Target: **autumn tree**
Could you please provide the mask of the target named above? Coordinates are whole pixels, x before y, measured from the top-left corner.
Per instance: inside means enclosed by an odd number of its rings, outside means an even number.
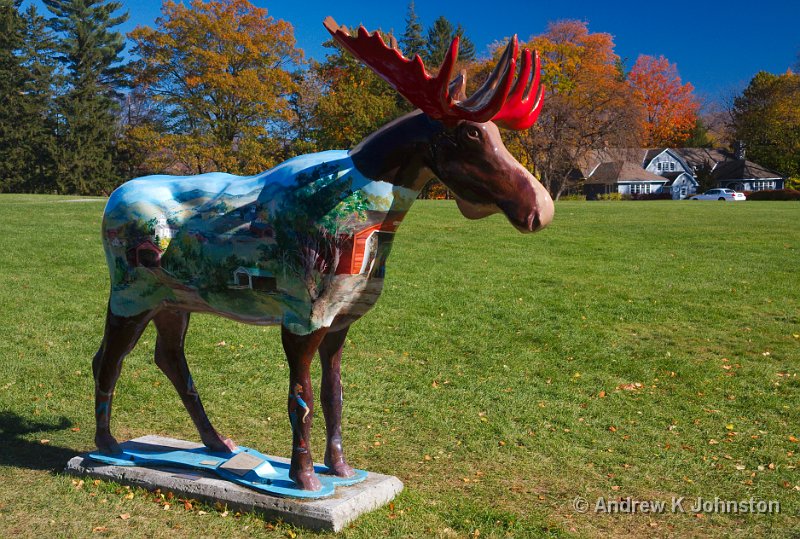
[[[800,178],[800,75],[789,71],[780,75],[776,75],[762,71],[756,74],[742,94],[736,97],[730,111],[733,139],[743,141],[747,150],[747,157],[764,166],[796,178]]]
[[[58,143],[55,159],[57,168],[55,176],[59,192],[80,194],[95,194],[109,191],[119,180],[116,162],[117,123],[116,119],[118,90],[125,85],[120,55],[125,46],[124,37],[115,28],[127,19],[127,13],[114,15],[122,7],[122,3],[103,0],[42,0],[54,17],[48,21],[57,38],[56,53],[64,74],[63,90],[56,100],[58,118],[57,137]]]
[[[160,130],[151,122],[129,128],[128,135],[134,145],[138,145],[155,158],[171,156],[172,166],[199,173],[216,170],[242,174],[261,172],[283,159],[273,134],[276,124],[290,117],[290,104],[287,98],[296,88],[291,71],[302,60],[302,52],[296,48],[292,25],[287,22],[269,17],[266,9],[255,7],[246,0],[194,0],[188,5],[167,0],[162,7],[162,16],[156,19],[156,28],[138,27],[130,35],[135,44],[133,51],[140,58],[135,65],[136,87],[159,106],[165,131]]]
[[[652,147],[673,146],[682,146],[691,137],[696,124],[699,105],[693,94],[694,89],[691,83],[682,84],[676,65],[669,62],[664,56],[654,57],[640,54],[628,77],[628,81],[638,98],[642,103],[646,112],[645,128],[647,145]]]
[[[538,50],[541,56],[542,68],[542,83],[546,86],[545,103],[537,123],[530,130],[506,132],[509,149],[522,164],[535,172],[555,199],[571,186],[570,177],[591,151],[611,147],[635,147],[641,144],[641,112],[635,103],[630,87],[621,78],[619,68],[619,57],[615,54],[612,36],[605,33],[590,33],[586,22],[571,20],[550,23],[544,34],[532,37],[528,43],[520,46]],[[481,68],[484,73],[491,65]],[[496,62],[500,48],[492,62]]]
[[[330,40],[324,44],[331,52],[326,55],[325,61],[315,67],[316,74],[324,87],[315,112],[316,124],[316,143],[319,148],[350,148],[386,123],[411,110],[410,104],[400,99],[394,89],[349,53],[340,48],[334,41]],[[386,41],[389,36],[383,36]]]

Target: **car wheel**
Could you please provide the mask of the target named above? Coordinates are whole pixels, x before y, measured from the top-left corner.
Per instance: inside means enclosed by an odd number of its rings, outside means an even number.
[[[727,200],[723,197],[718,198],[719,201],[723,201]]]

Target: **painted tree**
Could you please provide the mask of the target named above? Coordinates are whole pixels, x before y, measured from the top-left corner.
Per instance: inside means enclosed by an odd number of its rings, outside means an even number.
[[[540,51],[542,66],[542,84],[546,86],[545,105],[536,124],[530,130],[506,132],[509,149],[522,164],[533,170],[555,199],[565,191],[575,185],[571,180],[590,152],[609,147],[635,147],[641,144],[641,111],[635,104],[631,90],[620,75],[619,58],[614,52],[613,37],[607,33],[590,33],[586,22],[571,20],[550,23],[545,34],[532,37],[526,46]],[[479,67],[478,72],[488,71],[497,59],[497,52],[493,61]]]
[[[733,140],[742,140],[745,144],[748,158],[762,165],[788,175],[796,179],[800,179],[800,75],[789,71],[780,75],[776,75],[762,71],[755,75],[743,92],[736,98],[730,111]]]
[[[117,90],[125,84],[123,69],[120,65],[121,53],[124,48],[124,36],[113,29],[128,19],[128,14],[114,15],[123,5],[119,2],[100,0],[42,0],[54,17],[47,21],[57,36],[57,56],[64,74],[64,90],[57,99],[58,125],[57,132],[58,146],[55,157],[56,165],[56,182],[60,192],[83,194],[95,194],[108,191],[120,180],[115,166],[117,129]]]
[[[423,35],[423,26],[418,17],[415,10],[415,4],[412,0],[409,4],[406,19],[406,26],[402,37],[399,41],[404,55],[408,58],[412,58],[418,54],[423,57],[425,51],[426,41]]]
[[[156,20],[156,28],[138,27],[130,35],[135,44],[133,52],[141,58],[135,65],[137,89],[158,104],[166,131],[159,131],[152,123],[133,127],[127,132],[132,144],[142,144],[155,159],[170,155],[173,167],[200,173],[213,170],[244,174],[263,171],[281,160],[280,149],[272,135],[275,124],[290,117],[288,97],[296,88],[290,71],[302,60],[302,52],[296,48],[292,25],[287,22],[269,17],[266,9],[256,7],[246,0],[194,0],[187,5],[167,0],[162,7],[162,16]]]
[[[647,145],[654,147],[667,146],[682,146],[691,136],[696,124],[699,105],[693,93],[694,89],[691,83],[682,84],[676,65],[669,62],[664,56],[654,57],[641,54],[628,75],[628,81],[643,105],[646,112],[645,128]]]

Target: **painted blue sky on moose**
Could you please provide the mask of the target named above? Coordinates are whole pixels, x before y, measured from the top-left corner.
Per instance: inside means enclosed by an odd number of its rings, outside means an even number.
[[[544,31],[548,22],[563,19],[587,20],[591,31],[611,33],[615,39],[616,51],[631,67],[639,54],[664,55],[677,65],[684,80],[693,83],[701,97],[725,100],[742,89],[759,69],[779,73],[795,64],[800,47],[800,32],[796,29],[800,16],[800,3],[795,0],[764,0],[757,2],[739,0],[698,2],[686,0],[673,0],[669,2],[607,1],[586,0],[558,2],[533,2],[529,0],[506,0],[499,4],[473,0],[446,3],[416,0],[416,10],[424,25],[428,26],[440,15],[461,23],[481,55],[492,42],[515,33],[524,39]],[[323,59],[326,50],[321,44],[330,38],[322,26],[322,20],[330,14],[341,24],[352,26],[362,23],[371,30],[379,27],[400,34],[404,28],[408,1],[386,2],[304,0],[250,0],[256,5],[267,8],[272,16],[289,21],[294,27],[298,45],[310,58]],[[120,28],[127,33],[138,25],[153,25],[160,12],[160,0],[120,0],[131,19]],[[24,4],[35,3],[44,11],[40,0],[26,0]]]
[[[179,206],[190,193],[225,193],[225,197],[255,197],[266,187],[290,187],[295,184],[297,172],[311,168],[321,163],[338,164],[338,176],[349,175],[351,190],[362,190],[373,205],[373,210],[388,211],[393,201],[399,201],[403,209],[416,196],[416,192],[384,182],[366,178],[355,169],[346,151],[340,149],[299,156],[289,160],[261,174],[250,176],[239,176],[223,173],[209,173],[197,176],[186,177],[165,175],[153,175],[134,179],[125,184],[125,189],[116,191],[107,202],[106,212],[110,212],[121,203],[147,203],[169,210],[173,209],[164,205]],[[191,179],[192,191],[188,194],[183,187],[187,178]]]

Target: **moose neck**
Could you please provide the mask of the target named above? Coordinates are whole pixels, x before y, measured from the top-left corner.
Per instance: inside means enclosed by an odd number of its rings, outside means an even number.
[[[391,183],[398,186],[420,191],[428,180],[435,176],[429,165],[431,141],[436,134],[442,131],[443,125],[417,110],[402,117],[384,126],[360,142],[350,153],[353,162],[360,172],[370,178]]]

